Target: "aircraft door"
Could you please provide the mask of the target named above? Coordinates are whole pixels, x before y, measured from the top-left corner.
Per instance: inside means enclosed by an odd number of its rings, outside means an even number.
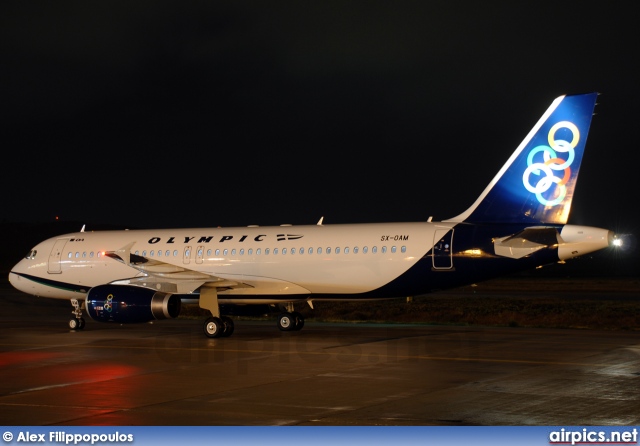
[[[188,246],[184,248],[183,262],[184,264],[188,264],[190,263],[191,253],[192,247],[190,246]]]
[[[453,229],[436,229],[434,236],[434,244],[432,252],[432,264],[434,270],[453,270],[452,253]]]
[[[61,259],[63,248],[69,239],[57,239],[49,255],[48,264],[48,273],[55,274],[61,274]]]

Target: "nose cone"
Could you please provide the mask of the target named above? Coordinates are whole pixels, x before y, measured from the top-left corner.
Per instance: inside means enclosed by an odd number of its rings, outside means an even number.
[[[12,271],[9,274],[8,279],[10,284],[16,289],[20,291],[26,292],[23,286],[23,281],[20,276]]]
[[[33,266],[33,261],[29,259],[23,259],[15,265],[10,271],[8,277],[9,283],[17,290],[30,294],[36,294],[35,289],[36,283],[29,279],[29,268]]]
[[[21,267],[19,262],[9,273],[8,278],[10,284],[15,288],[20,291],[30,293],[27,289],[28,283],[29,281],[21,276],[20,273]]]

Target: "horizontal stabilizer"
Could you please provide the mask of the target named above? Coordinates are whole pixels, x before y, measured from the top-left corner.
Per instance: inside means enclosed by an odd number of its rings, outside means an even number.
[[[559,234],[555,228],[543,227],[531,227],[519,232],[516,234],[498,239],[494,240],[494,249],[496,255],[517,259],[524,257],[544,248],[558,245],[563,242]]]

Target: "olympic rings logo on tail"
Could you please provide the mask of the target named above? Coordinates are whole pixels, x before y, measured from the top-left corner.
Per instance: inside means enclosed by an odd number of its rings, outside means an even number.
[[[566,184],[571,176],[571,166],[575,157],[575,150],[580,138],[580,132],[576,125],[568,121],[561,121],[552,126],[548,135],[548,146],[540,145],[532,149],[527,156],[527,167],[523,174],[523,184],[528,191],[535,194],[539,202],[546,206],[556,206],[562,202],[566,194]],[[557,131],[563,128],[568,129],[572,134],[571,142],[554,139]],[[541,195],[550,190],[555,183],[555,199],[549,200]],[[542,176],[534,185],[531,184],[531,175]],[[543,162],[534,162],[534,157],[542,152]],[[566,153],[567,159],[560,158],[557,153]],[[554,171],[562,171],[562,177],[555,175]]]

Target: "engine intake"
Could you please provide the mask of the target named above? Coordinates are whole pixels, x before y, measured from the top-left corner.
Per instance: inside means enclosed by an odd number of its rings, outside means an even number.
[[[89,291],[86,301],[86,311],[92,319],[101,322],[134,323],[142,323],[157,320],[174,318],[179,315],[181,308],[181,300],[178,296],[144,288],[122,285],[101,285],[93,288]]]

